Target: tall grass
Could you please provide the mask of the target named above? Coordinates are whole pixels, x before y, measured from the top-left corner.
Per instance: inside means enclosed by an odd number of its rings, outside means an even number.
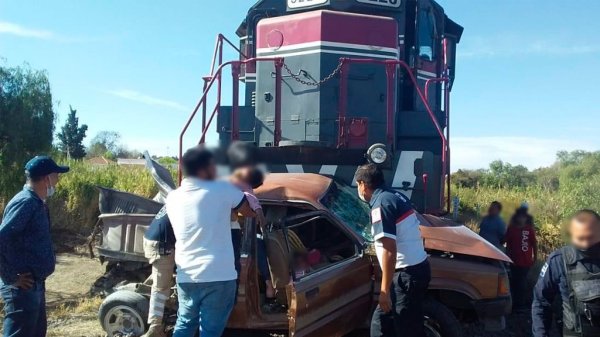
[[[61,176],[57,189],[56,195],[49,199],[48,203],[52,217],[53,228],[81,234],[88,234],[97,220],[99,214],[98,201],[98,193],[96,186],[106,187],[128,192],[147,197],[153,197],[157,192],[154,180],[144,167],[125,167],[114,164],[103,166],[94,166],[78,160],[67,163],[71,168],[70,172]]]
[[[541,256],[543,257],[564,244],[565,238],[563,227],[574,212],[583,208],[598,209],[600,205],[600,175],[590,178],[562,182],[557,190],[553,191],[537,186],[504,189],[489,187],[476,187],[472,188],[454,187],[453,193],[460,198],[460,209],[461,219],[472,227],[486,213],[488,205],[496,199],[504,204],[503,216],[507,221],[516,208],[524,201],[528,202],[531,212],[534,217],[540,246]]]
[[[498,188],[489,186],[465,187],[455,186],[452,193],[460,198],[460,216],[462,221],[473,229],[485,213],[490,202],[497,200],[504,204],[504,218],[508,220],[512,212],[524,201],[528,202],[535,219],[542,257],[564,244],[563,226],[571,214],[582,208],[600,209],[600,174],[592,174],[583,179],[561,178],[558,188],[553,189],[545,188],[542,183],[526,187]],[[83,161],[73,161],[66,163],[71,167],[71,171],[61,177],[56,195],[49,199],[48,203],[52,214],[54,229],[63,230],[84,235],[88,234],[97,220],[98,212],[98,192],[95,187],[100,186],[116,189],[152,198],[158,192],[154,181],[144,167],[125,167],[114,164],[106,166],[93,166]],[[3,202],[0,196],[0,212],[3,212]],[[5,202],[11,197],[5,196]]]

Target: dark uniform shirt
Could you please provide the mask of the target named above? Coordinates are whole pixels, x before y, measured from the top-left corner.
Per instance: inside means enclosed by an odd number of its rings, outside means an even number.
[[[561,312],[553,312],[553,303],[556,298],[565,303],[569,301],[570,292],[565,267],[563,260],[563,254],[560,249],[550,255],[547,262],[542,269],[537,283],[534,289],[534,296],[532,308],[532,317],[533,333],[534,337],[546,337],[550,336],[550,330],[554,321],[553,316],[561,317]],[[589,261],[582,260],[583,265],[592,273],[600,273],[600,264]],[[562,326],[558,326],[559,330],[562,330]]]
[[[153,220],[145,234],[145,238],[148,240],[160,242],[162,247],[161,248],[165,250],[165,253],[174,249],[176,240],[172,226],[166,211],[166,205],[157,214],[154,220]]]
[[[56,261],[50,231],[50,219],[46,204],[28,186],[21,191],[6,206],[0,228],[0,277],[4,284],[14,284],[21,273],[31,273],[36,281],[43,281],[54,272]]]

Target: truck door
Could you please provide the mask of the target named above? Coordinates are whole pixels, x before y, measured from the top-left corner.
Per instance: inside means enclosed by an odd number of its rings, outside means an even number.
[[[293,280],[287,288],[289,303],[289,332],[291,337],[322,336],[341,337],[370,321],[373,282],[372,278],[373,268],[368,258],[362,255],[362,244],[349,230],[326,213],[316,215],[312,212],[304,217],[296,218],[292,221],[287,222],[284,231],[291,259],[290,268]],[[306,257],[309,264],[305,265],[302,261]]]

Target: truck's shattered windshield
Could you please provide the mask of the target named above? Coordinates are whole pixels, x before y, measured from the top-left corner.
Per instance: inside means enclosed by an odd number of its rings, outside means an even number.
[[[369,213],[369,209],[368,205],[360,200],[357,196],[355,192],[351,187],[337,183],[334,183],[321,202],[337,216],[348,226],[357,233],[369,241],[372,241]]]

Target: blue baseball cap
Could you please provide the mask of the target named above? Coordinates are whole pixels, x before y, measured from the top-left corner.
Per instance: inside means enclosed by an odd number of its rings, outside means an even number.
[[[38,178],[46,176],[53,173],[66,173],[70,170],[68,166],[60,166],[53,160],[47,156],[36,156],[28,162],[25,166],[25,170],[27,175],[31,178]]]

